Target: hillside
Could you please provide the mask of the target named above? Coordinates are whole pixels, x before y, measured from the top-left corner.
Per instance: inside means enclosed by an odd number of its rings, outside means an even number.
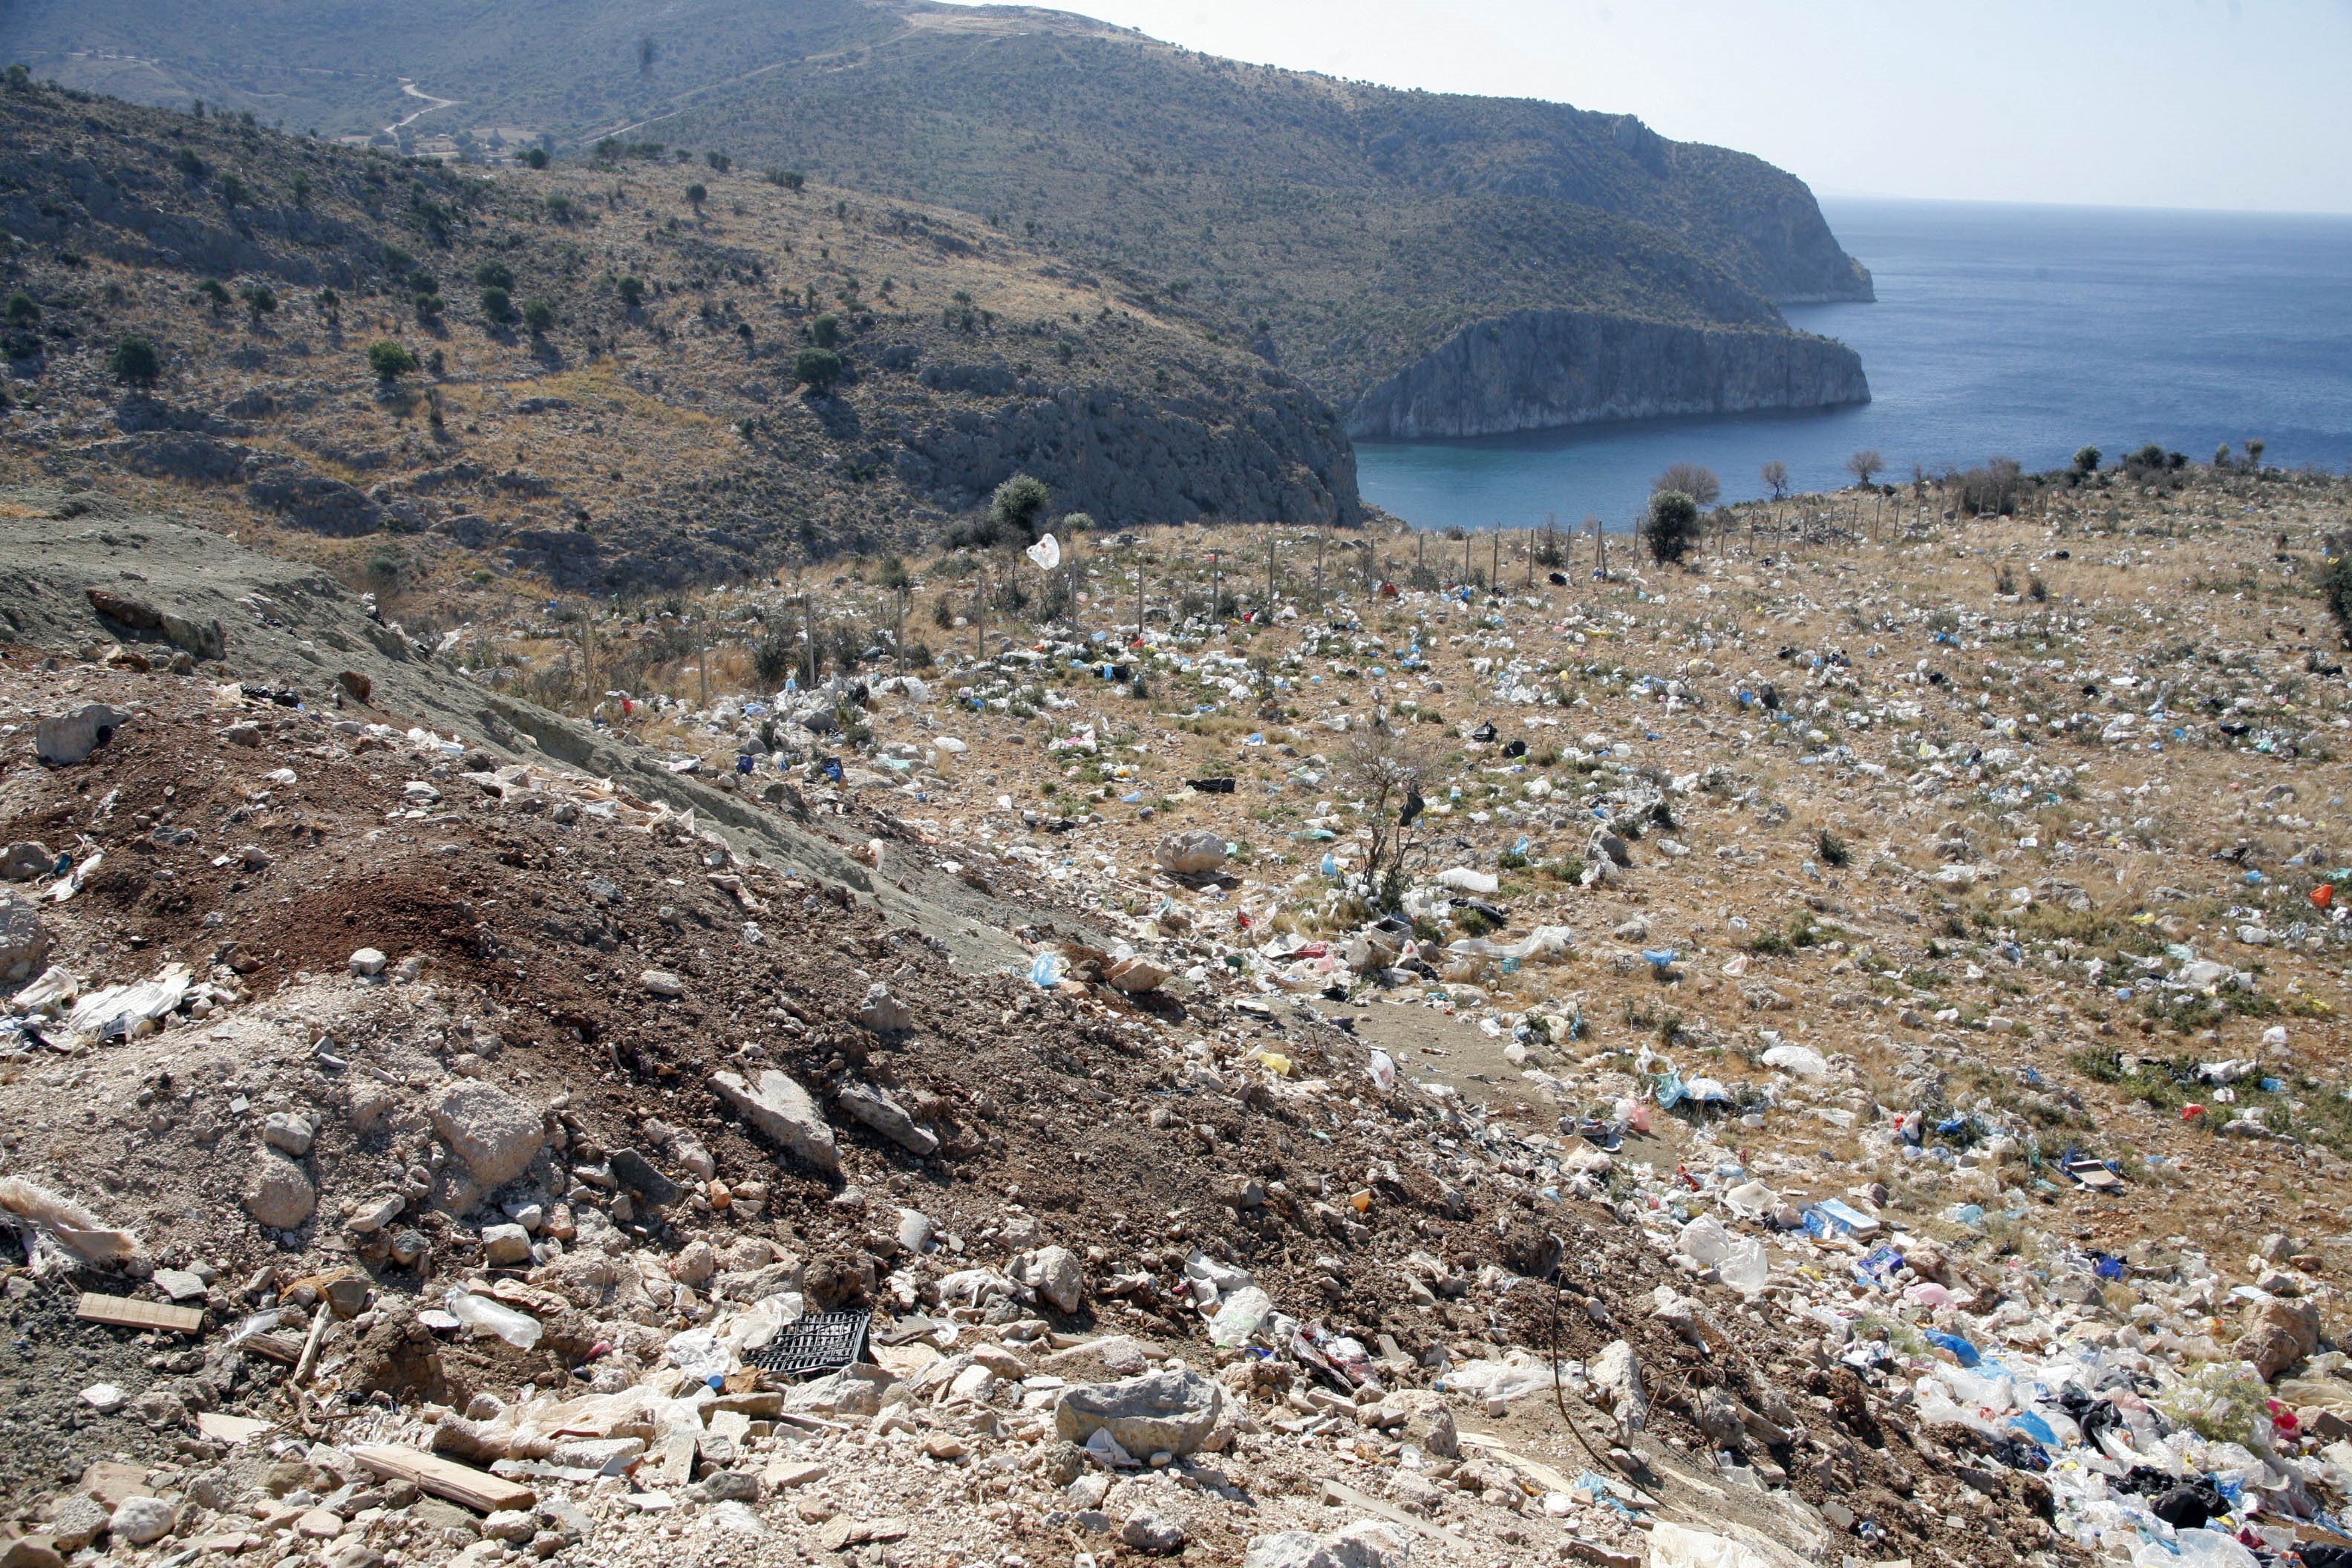
[[[711,148],[885,196],[951,205],[1101,271],[1127,293],[1255,349],[1347,409],[1474,322],[1531,310],[1592,313],[1645,322],[1785,331],[1778,302],[1870,297],[1869,275],[1841,250],[1802,182],[1749,155],[1663,139],[1633,118],[1541,102],[1410,92],[1204,57],[1079,17],[1028,8],[805,4],[763,6],[705,0],[641,26],[610,4],[568,8],[560,26],[541,8],[424,6],[387,25],[379,5],[255,7],[243,26],[292,40],[276,52],[132,0],[67,8],[38,0],[10,24],[8,42],[45,71],[174,103],[204,89],[339,133],[369,133],[425,110],[403,132],[418,149],[488,156],[537,136],[575,152],[604,138],[639,156]],[[1807,363],[1793,386],[1864,387],[1854,356],[1819,339],[1791,334],[1782,351]],[[1509,409],[1469,431],[1601,417],[1619,395],[1605,387],[1591,406]],[[135,38],[145,65],[90,56],[105,40]],[[253,75],[265,53],[289,80]],[[403,77],[450,107],[404,94]]]
[[[505,167],[493,176],[289,138],[252,126],[33,88],[0,92],[0,294],[25,296],[7,329],[9,448],[56,472],[106,471],[207,505],[312,559],[378,562],[404,583],[457,587],[524,569],[563,589],[610,592],[768,572],[833,552],[905,550],[972,510],[1016,470],[1045,480],[1056,505],[1122,525],[1219,515],[1295,523],[1354,522],[1360,514],[1350,449],[1327,404],[1255,356],[1121,303],[1091,281],[955,213],[697,165],[635,164],[622,172]],[[158,345],[162,375],[151,393],[126,397],[107,360],[126,333]],[[803,384],[798,359],[820,339],[834,342],[842,374],[828,391]],[[379,383],[367,351],[388,340],[422,362],[418,371]]]

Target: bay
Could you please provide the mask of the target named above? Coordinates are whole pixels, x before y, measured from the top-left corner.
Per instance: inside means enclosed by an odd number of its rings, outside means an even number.
[[[1422,528],[1570,526],[1593,515],[1623,529],[1645,503],[1652,478],[1672,461],[1698,461],[1717,472],[1728,500],[1762,496],[1761,465],[1784,461],[1797,489],[1826,489],[1851,483],[1843,465],[1856,449],[1878,449],[1895,480],[2010,456],[2032,469],[2062,466],[2086,443],[2115,456],[2151,442],[2206,461],[2221,442],[2265,441],[2265,463],[2342,469],[2352,464],[2352,218],[1852,199],[1822,203],[1839,240],[1874,271],[1878,302],[1788,308],[1790,324],[1846,342],[1862,354],[1874,401],[1852,409],[1669,419],[1460,440],[1358,444],[1360,483],[1365,498]]]

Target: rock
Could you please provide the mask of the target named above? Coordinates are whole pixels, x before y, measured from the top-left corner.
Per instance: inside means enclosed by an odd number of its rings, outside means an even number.
[[[309,1153],[315,1139],[315,1130],[308,1119],[297,1114],[283,1111],[271,1113],[264,1122],[263,1138],[268,1146],[299,1159]]]
[[[852,1083],[837,1094],[837,1103],[844,1112],[915,1155],[927,1156],[936,1152],[940,1145],[936,1136],[916,1124],[887,1092],[865,1084]]]
[[[1173,1552],[1183,1545],[1187,1535],[1182,1525],[1167,1515],[1147,1507],[1139,1509],[1130,1514],[1121,1526],[1119,1539],[1123,1544],[1139,1551],[1156,1553]]]
[[[35,841],[19,841],[9,845],[0,855],[0,877],[11,882],[29,880],[49,873],[56,862],[56,855],[47,845]]]
[[[929,1216],[915,1209],[902,1207],[898,1212],[896,1238],[899,1247],[906,1251],[919,1255],[927,1250],[933,1237],[935,1226]]]
[[[502,1090],[480,1079],[457,1079],[443,1089],[427,1110],[436,1133],[460,1156],[478,1183],[485,1189],[496,1188],[523,1173],[543,1144],[544,1133],[540,1114]]]
[[[612,1152],[608,1163],[615,1180],[623,1189],[648,1206],[655,1208],[666,1207],[679,1202],[686,1194],[685,1189],[669,1178],[635,1150],[625,1148]]]
[[[1140,1342],[1125,1334],[1107,1335],[1055,1352],[1045,1357],[1038,1370],[1074,1384],[1105,1383],[1137,1375],[1150,1369],[1150,1356]]]
[[[1599,1403],[1614,1416],[1622,1431],[1629,1433],[1644,1429],[1649,1411],[1639,1361],[1629,1343],[1622,1339],[1612,1342],[1594,1358],[1587,1372]]]
[[[94,1498],[78,1492],[60,1499],[48,1523],[48,1531],[59,1550],[68,1553],[78,1552],[91,1543],[108,1529],[110,1510]]]
[[[152,1496],[126,1498],[115,1510],[109,1522],[110,1534],[118,1542],[142,1546],[161,1539],[172,1530],[174,1514],[170,1504]]]
[[[356,1235],[373,1234],[398,1218],[406,1207],[406,1198],[395,1194],[375,1198],[362,1204],[345,1222],[345,1230]]]
[[[1197,1372],[1185,1369],[1152,1373],[1118,1382],[1066,1387],[1054,1410],[1056,1435],[1064,1440],[1083,1445],[1098,1431],[1106,1432],[1127,1452],[1142,1457],[1163,1451],[1181,1458],[1199,1451],[1224,1408],[1223,1387]]]
[[[785,1394],[785,1410],[817,1415],[873,1415],[880,1411],[885,1394],[896,1382],[890,1373],[878,1367],[860,1363],[798,1385]]]
[[[14,984],[32,978],[41,972],[50,950],[51,938],[37,907],[13,893],[0,893],[0,981]]]
[[[167,639],[197,661],[218,660],[226,658],[226,633],[218,618],[201,621],[165,609],[159,614],[160,629]]]
[[[339,673],[336,679],[342,691],[355,701],[365,704],[372,696],[372,679],[365,673],[354,670],[345,670]]]
[[[1209,830],[1200,829],[1169,834],[1160,838],[1155,852],[1156,862],[1164,869],[1178,875],[1200,875],[1216,870],[1224,865],[1228,857],[1227,843],[1222,835]]]
[[[839,1158],[834,1132],[814,1099],[788,1075],[772,1068],[760,1073],[756,1088],[732,1070],[715,1073],[709,1080],[712,1090],[758,1132],[801,1160],[827,1173],[838,1171]]]
[[[1076,1312],[1085,1297],[1084,1271],[1076,1257],[1066,1247],[1052,1246],[1016,1258],[1007,1274],[1014,1282],[1034,1290],[1065,1315]]]
[[[1358,1521],[1325,1537],[1322,1545],[1335,1568],[1405,1568],[1410,1559],[1408,1540],[1397,1527],[1377,1521]]]
[[[373,947],[366,947],[355,951],[348,960],[350,972],[354,977],[372,977],[381,975],[386,967],[388,961],[385,954]]]
[[[892,995],[887,984],[877,982],[868,988],[864,1002],[856,1016],[856,1022],[877,1034],[889,1035],[906,1032],[913,1027],[913,1018],[908,1010]]]
[[[1104,980],[1115,989],[1130,994],[1148,993],[1164,984],[1174,973],[1165,966],[1139,954],[1117,961],[1105,972]]]
[[[701,1483],[706,1496],[714,1502],[732,1501],[744,1503],[756,1502],[761,1495],[761,1482],[757,1477],[743,1471],[722,1469],[709,1474]]]
[[[17,1536],[0,1544],[0,1568],[65,1568],[66,1558],[55,1543],[54,1537],[35,1536]]]
[[[1296,1530],[1252,1537],[1247,1544],[1242,1568],[1332,1568],[1330,1558],[1324,1552],[1318,1538],[1307,1531]]]
[[[2317,1351],[2320,1323],[2317,1305],[2308,1300],[2274,1299],[2252,1304],[2246,1316],[2247,1331],[2231,1348],[2232,1353],[2252,1363],[2265,1383]]]
[[[90,703],[72,711],[43,718],[36,724],[35,749],[40,760],[52,765],[66,766],[78,764],[108,742],[131,716],[105,704]]]
[[[518,1543],[529,1541],[537,1530],[531,1512],[520,1510],[506,1510],[491,1512],[483,1519],[478,1529],[483,1538]]]
[[[520,1224],[508,1223],[488,1226],[481,1233],[486,1259],[493,1267],[511,1267],[524,1263],[530,1258],[530,1243],[529,1232]]]
[[[1382,1403],[1390,1410],[1402,1412],[1404,1419],[1392,1435],[1419,1446],[1424,1453],[1441,1459],[1455,1459],[1459,1451],[1457,1427],[1451,1410],[1443,1396],[1428,1390],[1402,1389],[1391,1394]]]
[[[684,995],[686,988],[685,981],[676,973],[657,969],[646,969],[640,973],[640,984],[647,994],[666,999],[677,999]]]
[[[276,1229],[296,1229],[309,1219],[316,1207],[317,1193],[310,1177],[299,1163],[270,1149],[259,1152],[245,1201],[247,1211],[257,1223]]]

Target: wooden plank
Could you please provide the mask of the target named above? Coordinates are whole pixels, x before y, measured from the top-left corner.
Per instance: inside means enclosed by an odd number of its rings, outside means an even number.
[[[80,1297],[77,1315],[82,1319],[121,1327],[194,1334],[201,1332],[204,1314],[201,1309],[174,1306],[85,1291]]]
[[[410,1481],[424,1491],[485,1513],[516,1510],[528,1510],[535,1506],[536,1495],[531,1489],[444,1458],[398,1445],[372,1445],[351,1449],[353,1458],[370,1472],[382,1477]]]
[[[200,1433],[205,1437],[233,1443],[246,1442],[275,1429],[275,1424],[269,1421],[217,1412],[206,1411],[198,1413],[197,1422]]]

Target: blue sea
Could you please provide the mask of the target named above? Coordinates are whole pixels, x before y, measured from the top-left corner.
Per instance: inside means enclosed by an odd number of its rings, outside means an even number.
[[[1801,490],[1850,484],[1843,464],[1856,449],[1877,448],[1895,479],[2008,456],[2034,469],[2063,465],[2086,443],[2114,456],[2152,441],[2204,461],[2222,441],[2264,440],[2266,464],[2352,468],[2352,218],[1873,200],[1831,200],[1822,205],[1843,246],[1874,271],[1877,303],[1789,308],[1792,325],[1845,342],[1861,353],[1874,401],[1853,409],[1654,421],[1463,440],[1358,445],[1364,496],[1422,528],[1533,527],[1552,515],[1565,527],[1593,514],[1624,528],[1645,503],[1652,478],[1671,462],[1689,459],[1715,469],[1729,500],[1761,496],[1760,466],[1780,459]]]

